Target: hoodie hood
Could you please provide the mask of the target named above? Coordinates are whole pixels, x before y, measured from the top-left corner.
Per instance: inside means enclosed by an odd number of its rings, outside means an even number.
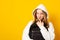
[[[37,6],[33,11],[36,9],[40,9],[46,12],[47,14],[47,19],[48,17],[48,12],[46,8],[43,4],[41,4]]]

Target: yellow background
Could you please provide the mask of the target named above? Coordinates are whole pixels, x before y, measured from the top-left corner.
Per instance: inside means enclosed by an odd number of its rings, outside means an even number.
[[[49,19],[53,24],[55,29],[55,33],[56,35],[55,40],[60,40],[60,1],[58,0],[0,0],[0,40],[22,40],[22,34],[23,30],[28,23],[29,21],[33,19],[32,12],[34,8],[38,6],[38,5],[42,3],[43,4],[45,5],[49,13]]]

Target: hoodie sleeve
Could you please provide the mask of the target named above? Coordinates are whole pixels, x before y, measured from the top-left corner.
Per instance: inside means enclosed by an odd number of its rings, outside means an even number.
[[[31,20],[27,25],[23,31],[22,40],[33,40],[31,39],[30,39],[28,34],[29,32],[30,24],[31,26],[32,22]]]
[[[53,25],[50,21],[49,26],[49,33],[51,34],[50,37],[51,35],[51,40],[54,40],[55,38],[54,26]]]

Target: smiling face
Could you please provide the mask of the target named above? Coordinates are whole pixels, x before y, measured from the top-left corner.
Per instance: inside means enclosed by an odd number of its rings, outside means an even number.
[[[38,20],[41,21],[44,17],[44,12],[43,14],[42,10],[38,9],[37,12],[37,14],[36,15]]]

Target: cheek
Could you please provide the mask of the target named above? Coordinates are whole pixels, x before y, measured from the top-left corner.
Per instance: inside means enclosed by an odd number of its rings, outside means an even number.
[[[42,18],[45,16],[43,15],[39,16]]]
[[[35,15],[37,16],[38,19],[40,16],[40,14]]]

